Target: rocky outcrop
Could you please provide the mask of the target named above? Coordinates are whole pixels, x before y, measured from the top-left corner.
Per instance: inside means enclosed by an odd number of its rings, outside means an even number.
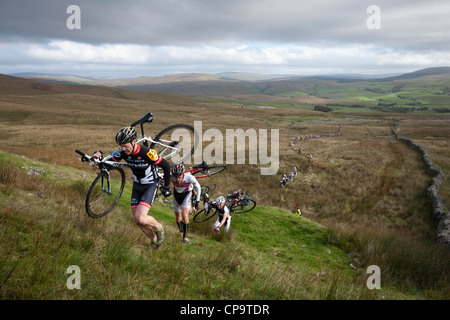
[[[428,154],[427,150],[423,147],[411,140],[398,134],[397,130],[401,120],[397,120],[392,131],[396,137],[396,139],[405,143],[418,151],[422,155],[428,171],[433,177],[427,190],[427,195],[431,203],[433,211],[433,215],[437,225],[437,242],[440,244],[445,245],[450,247],[450,213],[446,209],[442,199],[439,193],[439,186],[443,183],[445,174],[439,168],[435,167]]]

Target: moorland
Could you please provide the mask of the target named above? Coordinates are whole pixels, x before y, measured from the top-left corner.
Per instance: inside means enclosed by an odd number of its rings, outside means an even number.
[[[448,249],[436,244],[436,225],[426,191],[431,179],[418,152],[395,138],[392,129],[399,120],[398,131],[426,148],[432,160],[446,175],[439,191],[448,211],[450,198],[449,121],[450,75],[444,71],[382,80],[316,79],[279,79],[252,81],[229,79],[167,82],[160,84],[121,87],[55,83],[0,75],[1,193],[2,262],[0,266],[1,299],[64,299],[330,299],[448,299],[450,277]],[[225,172],[204,181],[217,184],[214,195],[225,195],[238,188],[251,194],[259,206],[251,213],[233,217],[231,234],[218,236],[202,225],[192,225],[192,246],[183,246],[177,237],[170,204],[158,201],[152,211],[170,227],[167,245],[156,253],[147,249],[144,236],[134,227],[129,212],[129,189],[112,215],[94,221],[84,213],[83,198],[96,172],[76,159],[75,148],[90,153],[99,148],[112,152],[116,149],[113,138],[117,129],[138,119],[150,110],[155,117],[147,132],[158,132],[172,124],[202,121],[203,129],[279,129],[279,169],[277,174],[263,176],[257,164],[229,164]],[[79,265],[84,271],[83,290],[68,290],[65,285],[68,265]],[[381,290],[371,290],[366,287],[367,267],[376,264],[381,270]],[[295,166],[299,173],[284,189],[278,185],[282,175],[290,173]],[[301,218],[293,214],[295,205],[301,208]],[[318,137],[304,140],[295,139],[309,135]]]

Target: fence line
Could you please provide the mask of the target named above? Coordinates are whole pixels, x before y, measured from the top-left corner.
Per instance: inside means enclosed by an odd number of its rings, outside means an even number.
[[[398,134],[397,130],[400,124],[400,120],[397,120],[392,131],[398,140],[417,150],[422,155],[428,171],[433,177],[427,190],[427,195],[431,202],[432,206],[434,219],[436,220],[437,226],[437,240],[438,244],[450,246],[450,212],[447,211],[439,192],[439,187],[444,181],[444,172],[435,166],[430,158],[426,149],[412,140]]]

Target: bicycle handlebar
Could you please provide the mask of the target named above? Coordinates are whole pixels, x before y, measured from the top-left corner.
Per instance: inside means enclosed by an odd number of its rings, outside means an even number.
[[[82,152],[78,150],[76,150],[74,151],[80,155],[81,155],[81,159],[79,159],[83,162],[88,162],[101,163],[101,162],[109,164],[111,162],[109,161],[103,161],[96,157],[93,157],[89,156]]]
[[[79,154],[79,156],[80,154],[82,158],[81,159],[82,162],[86,162],[90,160],[91,158],[91,157],[86,155],[86,154],[78,150],[75,150],[75,152]]]
[[[90,165],[97,164],[100,166],[107,165],[105,166],[116,167],[128,167],[128,164],[123,162],[119,162],[111,161],[107,160],[109,159],[108,157],[100,159],[96,157],[92,157],[87,155],[79,150],[75,150],[75,152],[82,156],[80,160],[83,162],[90,162]]]

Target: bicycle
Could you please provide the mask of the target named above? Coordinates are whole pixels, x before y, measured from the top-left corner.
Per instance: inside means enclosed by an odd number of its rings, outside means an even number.
[[[200,197],[201,197],[205,194],[208,194],[214,190],[216,186],[215,184],[212,184],[208,186],[202,186],[201,189]],[[197,197],[197,193],[195,189],[192,190],[191,204],[191,208],[195,208],[195,205]]]
[[[197,212],[193,219],[194,222],[199,223],[206,221],[210,219],[217,214],[217,208],[215,207],[214,202],[211,202],[209,195],[206,193],[202,195],[203,197],[203,201],[204,209]],[[230,214],[240,214],[248,212],[252,210],[256,207],[256,201],[248,198],[249,197],[245,196],[240,199],[233,199],[229,206]]]
[[[226,169],[226,165],[215,165],[209,166],[204,160],[201,164],[193,167],[185,171],[189,172],[197,178],[204,178],[209,177],[218,173]]]
[[[83,162],[89,162],[89,164],[97,167],[100,171],[90,187],[86,197],[85,207],[88,215],[93,218],[99,218],[104,216],[110,212],[117,204],[123,192],[125,185],[125,173],[122,167],[128,167],[127,163],[111,161],[110,159],[115,155],[119,153],[123,149],[119,149],[105,157],[99,158],[89,156],[79,150],[75,150],[81,157],[79,160]],[[192,126],[185,124],[174,124],[164,129],[153,138],[145,136],[144,131],[144,124],[153,121],[153,115],[149,111],[144,117],[132,123],[130,126],[134,127],[140,124],[141,132],[141,137],[137,139],[137,143],[143,143],[146,147],[150,143],[150,148],[156,150],[158,154],[168,161],[175,160],[181,162],[186,160],[191,157],[198,145],[199,141],[199,136]],[[196,172],[200,172],[204,171],[208,168],[197,166]],[[184,152],[180,161],[181,150]],[[184,154],[186,150],[190,151]]]

